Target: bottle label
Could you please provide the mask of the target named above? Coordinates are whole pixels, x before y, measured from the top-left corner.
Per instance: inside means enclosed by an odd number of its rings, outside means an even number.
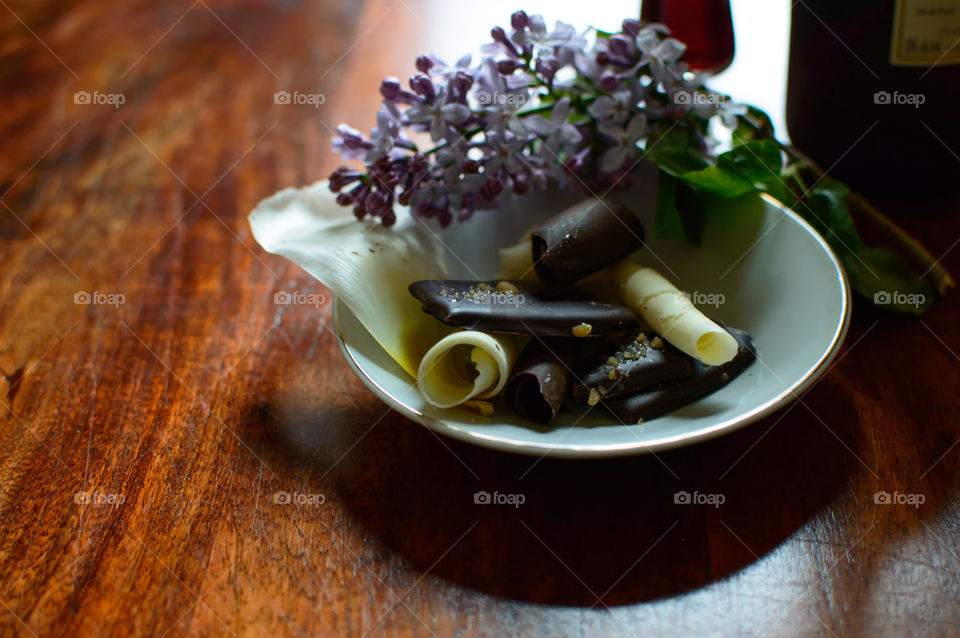
[[[960,0],[897,0],[894,14],[892,40],[890,50],[890,63],[894,66],[937,66],[960,64]]]

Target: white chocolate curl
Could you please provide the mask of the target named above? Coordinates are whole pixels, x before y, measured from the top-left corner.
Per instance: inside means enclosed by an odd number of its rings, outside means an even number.
[[[526,232],[516,244],[499,249],[500,261],[500,271],[496,278],[517,281],[537,281],[532,256],[532,250],[531,229]]]
[[[421,394],[428,403],[441,408],[447,408],[459,405],[470,399],[482,399],[491,397],[501,392],[516,361],[519,350],[515,337],[507,335],[496,335],[466,330],[452,333],[443,338],[427,351],[419,366],[417,383]]]
[[[621,296],[627,305],[636,310],[650,327],[679,350],[709,365],[720,365],[733,359],[738,350],[737,342],[728,332],[701,313],[686,296],[655,270],[629,261],[624,261],[614,267],[615,280]]]

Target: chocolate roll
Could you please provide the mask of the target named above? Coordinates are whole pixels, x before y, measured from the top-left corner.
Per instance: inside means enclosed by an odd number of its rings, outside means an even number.
[[[506,386],[506,399],[516,412],[526,419],[537,423],[546,424],[553,420],[560,409],[567,394],[570,376],[570,364],[574,355],[576,342],[570,339],[545,339],[533,338],[524,349]]]
[[[631,394],[615,396],[608,399],[602,399],[601,403],[624,423],[636,423],[654,418],[714,392],[746,369],[756,359],[756,351],[752,338],[744,331],[727,327],[726,329],[738,342],[738,352],[732,361],[716,366],[710,366],[696,360],[691,359],[693,371],[689,377],[663,383],[651,388]]]
[[[633,392],[663,382],[688,376],[692,373],[691,359],[657,336],[640,331],[617,343],[605,353],[594,359],[585,367],[578,367],[571,394],[577,402],[591,404],[602,398]]]
[[[536,273],[540,281],[551,284],[564,284],[573,282],[615,262],[643,245],[645,234],[639,218],[629,209],[617,201],[606,199],[588,199],[573,206],[555,216],[532,231],[532,257]]]
[[[533,282],[482,282],[446,280],[416,281],[408,289],[423,304],[423,310],[449,325],[487,332],[500,332],[562,337],[574,337],[621,336],[639,327],[640,321],[635,312],[626,307],[605,303],[583,291],[572,288],[553,287]]]

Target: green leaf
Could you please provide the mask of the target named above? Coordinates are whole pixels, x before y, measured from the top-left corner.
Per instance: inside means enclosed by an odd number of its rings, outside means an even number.
[[[681,182],[677,187],[675,197],[676,206],[683,224],[683,227],[690,242],[697,246],[701,244],[702,235],[705,223],[705,208],[700,198],[702,193]]]
[[[805,203],[799,205],[794,209],[811,223],[840,255],[857,254],[865,247],[853,223],[848,206],[849,189],[843,184],[834,180],[825,180],[813,187]]]
[[[682,148],[656,146],[646,153],[646,157],[654,162],[663,170],[676,177],[681,177],[687,174],[696,172],[710,166],[699,153],[690,149]]]
[[[754,106],[747,105],[747,117],[758,127],[760,135],[767,138],[775,138],[772,121],[768,115],[762,110]]]
[[[859,293],[879,307],[893,311],[921,315],[931,306],[935,298],[933,287],[913,271],[905,259],[897,253],[881,248],[863,248],[855,254],[847,254],[841,258],[853,288]]]
[[[657,196],[655,207],[655,237],[659,239],[668,239],[676,241],[687,241],[687,236],[676,203],[676,191],[678,183],[678,179],[661,169],[658,177]]]
[[[779,176],[782,168],[782,159],[779,146],[771,140],[759,140],[742,144],[718,156],[718,166],[727,170],[735,172],[752,181],[758,182]]]
[[[753,191],[755,187],[752,183],[735,172],[728,171],[718,166],[709,166],[701,170],[685,173],[679,176],[684,182],[695,188],[723,197],[737,197]]]
[[[699,148],[699,143],[695,136],[685,127],[675,126],[659,134],[652,134],[645,153],[646,158],[654,162],[663,170],[674,176],[680,176],[686,173],[697,171],[710,165],[704,158]]]
[[[743,143],[718,157],[718,166],[728,171],[736,173],[753,184],[756,189],[768,193],[785,204],[790,205],[796,200],[787,186],[781,174],[783,165],[780,147],[774,140],[760,140]]]
[[[724,197],[738,197],[768,184],[761,189],[777,190],[775,186],[780,185],[778,192],[782,195],[785,188],[779,181],[780,159],[779,148],[773,142],[759,142],[731,151],[720,156],[717,167],[710,165],[704,157],[695,140],[688,132],[671,129],[650,146],[647,157],[653,161],[664,171],[678,178],[695,189]]]
[[[688,241],[696,245],[700,244],[704,222],[704,211],[695,191],[665,171],[659,171],[657,199],[655,206],[655,236],[660,239],[668,239],[676,241]]]

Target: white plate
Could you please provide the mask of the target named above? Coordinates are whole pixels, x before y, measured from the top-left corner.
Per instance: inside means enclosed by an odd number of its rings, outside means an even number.
[[[850,312],[849,287],[838,259],[822,238],[802,219],[768,199],[732,202],[737,209],[710,213],[700,248],[672,241],[650,240],[642,255],[646,263],[657,268],[683,290],[696,294],[694,300],[708,316],[749,332],[758,346],[758,360],[744,373],[713,394],[639,426],[620,424],[600,409],[583,416],[564,411],[549,428],[532,424],[504,407],[488,418],[464,408],[439,409],[424,403],[413,380],[379,346],[346,306],[334,300],[333,317],[342,352],[361,381],[389,407],[441,434],[486,447],[525,454],[564,457],[602,457],[653,452],[684,446],[734,431],[787,405],[827,369],[846,333]],[[551,200],[523,206],[538,213],[511,214],[506,211],[478,212],[468,224],[455,225],[442,236],[451,252],[451,278],[492,278],[498,264],[494,247],[511,243],[527,227],[570,203],[553,195]],[[628,197],[651,196],[635,192]],[[644,219],[648,231],[653,221]]]

